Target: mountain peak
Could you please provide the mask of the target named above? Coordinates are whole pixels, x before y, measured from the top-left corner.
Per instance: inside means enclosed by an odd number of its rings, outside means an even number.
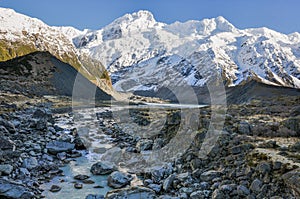
[[[140,10],[140,11],[129,14],[125,14],[125,15],[117,19],[112,23],[115,24],[119,24],[119,25],[123,24],[136,23],[145,23],[147,24],[152,23],[150,24],[156,23],[156,19],[155,21],[153,14],[149,11],[145,10]]]
[[[155,21],[153,14],[149,11],[145,10],[141,10],[137,12],[134,13],[130,15],[133,15],[131,16],[137,19],[142,19],[150,21]]]

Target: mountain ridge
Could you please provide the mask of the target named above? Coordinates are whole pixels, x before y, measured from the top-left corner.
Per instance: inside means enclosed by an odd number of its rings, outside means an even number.
[[[60,60],[71,65],[93,83],[108,93],[113,94],[114,92],[111,85],[111,81],[106,70],[103,66],[100,61],[93,59],[86,54],[79,52],[74,45],[70,36],[74,36],[82,33],[74,28],[66,27],[55,27],[49,26],[40,20],[35,18],[32,18],[22,14],[20,14],[11,9],[4,8],[0,8],[0,61],[6,61],[38,51],[47,51],[49,52]],[[68,36],[69,33],[73,33]]]
[[[206,67],[202,66],[200,67],[194,65],[180,66],[177,64],[186,60],[191,63],[198,61],[190,58],[196,53],[209,55],[215,66],[212,70],[219,71],[224,79],[226,86],[235,86],[247,81],[253,77],[257,80],[267,84],[287,87],[300,88],[300,33],[294,33],[286,35],[267,28],[252,28],[241,30],[236,28],[229,22],[225,18],[220,16],[212,19],[204,19],[200,21],[192,20],[185,22],[175,22],[171,24],[160,23],[156,21],[151,13],[147,11],[141,11],[131,14],[127,14],[117,19],[110,24],[99,30],[89,32],[74,39],[74,43],[78,49],[101,61],[111,73],[115,88],[120,91],[129,91],[135,88],[144,88],[148,89],[156,87],[157,82],[163,82],[166,80],[157,76],[167,76],[163,72],[159,74],[153,73],[149,74],[148,71],[170,69],[170,64],[172,69],[180,68],[180,70],[185,70],[192,67],[191,73],[187,74],[182,77],[186,82],[192,86],[203,86],[207,82],[209,78],[197,79],[196,72]],[[168,60],[168,63],[159,64],[152,64],[153,60],[157,61],[163,59]],[[137,22],[142,21],[144,25],[140,29]],[[171,58],[176,61],[170,63]],[[143,76],[139,74],[148,74]],[[153,80],[156,75],[157,79]],[[140,19],[136,18],[140,15]]]

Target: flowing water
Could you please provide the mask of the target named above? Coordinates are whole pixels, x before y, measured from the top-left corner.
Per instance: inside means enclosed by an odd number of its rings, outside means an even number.
[[[43,185],[44,192],[43,194],[46,198],[57,199],[65,198],[80,199],[84,198],[89,194],[100,194],[105,195],[111,188],[107,186],[107,175],[101,176],[95,176],[90,173],[90,169],[93,164],[101,160],[102,156],[110,149],[114,146],[112,137],[106,131],[109,129],[101,127],[108,125],[114,126],[117,124],[126,131],[130,130],[129,134],[135,132],[133,129],[137,127],[127,120],[129,116],[128,110],[133,108],[136,109],[150,109],[156,110],[160,109],[158,116],[155,116],[158,121],[162,120],[158,117],[165,117],[163,113],[165,109],[198,109],[205,106],[201,105],[184,105],[162,104],[147,104],[142,106],[120,106],[108,107],[90,108],[73,110],[73,115],[65,114],[61,115],[57,115],[56,124],[65,129],[68,133],[68,129],[77,128],[79,135],[86,141],[88,148],[88,152],[83,152],[83,156],[75,159],[65,166],[61,168],[63,171],[63,176],[56,177],[48,183]],[[83,189],[74,189],[74,176],[79,175],[80,174],[88,175],[95,183],[93,184],[83,184]],[[112,113],[113,118],[119,121],[108,121],[101,118],[97,117],[97,113]],[[59,192],[53,193],[49,191],[50,188],[53,184],[58,185],[63,188]],[[121,116],[124,120],[119,120]],[[121,170],[126,171],[126,167]],[[134,183],[139,184],[137,180]],[[94,187],[98,185],[98,189]]]

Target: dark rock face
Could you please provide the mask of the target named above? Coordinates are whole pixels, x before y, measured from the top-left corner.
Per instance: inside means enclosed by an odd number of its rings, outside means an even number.
[[[28,189],[21,185],[14,184],[8,181],[1,179],[0,180],[0,198],[4,198],[21,199],[27,199],[34,198],[34,194],[28,190]]]
[[[99,100],[111,100],[112,96],[95,85],[81,74],[74,67],[59,60],[48,52],[36,52],[24,56],[0,63],[0,77],[8,81],[0,82],[0,88],[20,93],[39,96],[46,95],[74,96],[73,89],[76,85],[76,98],[85,99],[90,97]],[[13,81],[13,84],[9,84],[10,81]],[[33,78],[36,81],[32,81]],[[22,84],[18,83],[22,81]]]

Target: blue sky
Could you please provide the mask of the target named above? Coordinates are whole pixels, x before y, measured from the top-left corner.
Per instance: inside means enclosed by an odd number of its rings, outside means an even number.
[[[151,11],[154,15],[157,21],[168,23],[176,21],[186,21],[191,19],[200,20],[204,18],[210,18],[219,16],[223,16],[238,28],[262,27],[263,26],[285,33],[300,32],[300,0],[50,0],[0,0],[0,7],[12,8],[21,13],[38,18],[50,25],[69,25],[81,29],[87,28],[92,29],[98,29],[110,23],[116,18],[121,16],[127,13],[131,13],[142,9]]]

